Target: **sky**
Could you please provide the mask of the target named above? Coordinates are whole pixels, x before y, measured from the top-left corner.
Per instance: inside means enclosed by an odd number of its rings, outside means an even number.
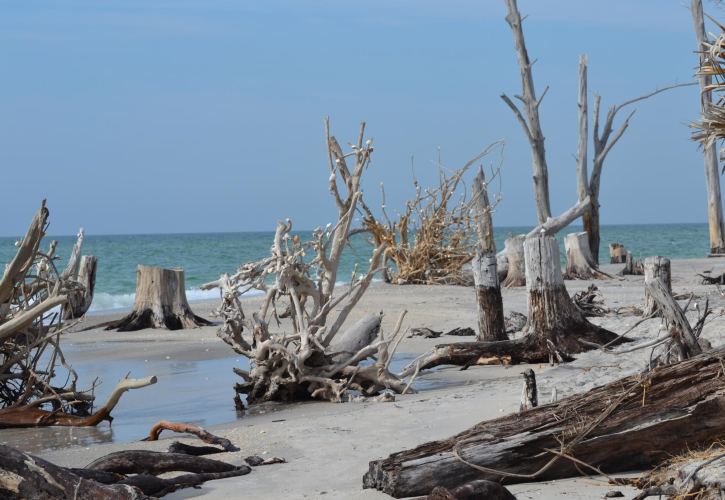
[[[89,234],[273,231],[278,219],[291,218],[297,227],[311,229],[335,220],[337,211],[329,191],[323,117],[330,116],[331,131],[343,145],[356,141],[360,122],[366,121],[366,138],[374,137],[373,160],[362,181],[366,202],[379,213],[381,181],[385,185],[387,210],[392,213],[414,194],[409,166],[413,155],[418,180],[423,187],[436,186],[438,147],[444,167],[458,169],[495,140],[506,139],[502,179],[503,198],[493,219],[496,226],[536,224],[532,185],[531,151],[517,120],[499,96],[521,93],[521,80],[503,0],[272,0],[250,2],[239,0],[117,0],[0,2],[0,213],[0,236],[21,236],[44,197],[50,210],[50,234],[74,234],[80,226]],[[589,89],[601,93],[603,110],[666,85],[691,81],[698,61],[690,12],[675,0],[519,0],[519,10],[528,17],[523,24],[537,91],[550,88],[540,108],[547,155],[552,212],[558,215],[576,202],[577,78],[579,54],[589,54]],[[704,164],[687,123],[698,118],[700,90],[695,86],[671,90],[638,103],[627,131],[608,156],[603,170],[600,199],[602,224],[707,222]],[[706,1],[706,10],[719,20],[725,14]],[[626,109],[619,112],[615,126],[627,117]]]

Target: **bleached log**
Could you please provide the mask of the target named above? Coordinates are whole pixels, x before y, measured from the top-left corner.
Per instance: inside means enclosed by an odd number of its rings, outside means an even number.
[[[130,314],[120,320],[111,322],[107,324],[106,330],[116,329],[120,331],[134,331],[146,328],[161,328],[171,330],[190,328],[214,324],[194,314],[188,304],[185,293],[184,268],[167,269],[138,265],[136,292],[133,310]]]
[[[79,283],[83,286],[83,290],[68,293],[68,302],[64,306],[64,319],[70,319],[81,318],[88,310],[92,304],[94,293],[96,279],[97,263],[97,257],[90,255],[84,255],[81,260],[77,277]]]
[[[669,259],[659,256],[645,258],[644,269],[645,282],[658,278],[662,279],[667,288],[671,293],[671,268]],[[645,300],[643,312],[644,317],[655,315],[659,315],[657,303],[651,295],[648,286],[645,289]]]
[[[545,222],[540,224],[526,235],[526,240],[541,235],[554,235],[566,227],[572,222],[583,215],[591,206],[591,199],[588,195],[583,201],[579,201],[572,207],[557,217],[553,218],[548,218]]]
[[[502,287],[507,288],[515,286],[523,286],[526,284],[525,271],[524,250],[523,245],[525,236],[521,235],[516,236],[512,235],[505,241],[505,247],[508,263],[508,272],[506,278],[501,284]]]
[[[565,236],[565,245],[567,260],[566,268],[564,278],[569,280],[578,279],[588,280],[595,279],[608,279],[612,278],[608,274],[601,272],[592,257],[588,241],[588,236],[586,232],[579,232],[577,233],[571,233]]]
[[[380,330],[382,317],[378,314],[369,314],[366,315],[336,338],[336,340],[331,347],[332,351],[342,353],[333,357],[334,363],[345,363],[363,348],[369,346],[378,337]]]
[[[477,249],[472,265],[477,299],[478,324],[479,328],[477,340],[482,341],[508,340],[505,330],[503,304],[496,266],[496,256],[491,253],[485,255],[481,249]]]

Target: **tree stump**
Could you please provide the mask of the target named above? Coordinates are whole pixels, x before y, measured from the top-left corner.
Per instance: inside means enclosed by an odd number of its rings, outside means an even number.
[[[121,331],[134,331],[146,328],[161,328],[171,330],[191,328],[213,324],[205,319],[193,314],[188,304],[185,293],[184,268],[166,269],[139,265],[137,272],[137,282],[136,293],[133,311],[121,320],[108,323],[106,330],[117,329]]]
[[[78,291],[68,294],[68,302],[63,306],[64,319],[73,319],[80,318],[87,312],[91,305],[93,300],[96,277],[97,263],[97,257],[90,255],[84,255],[81,260],[78,275],[78,280],[85,290]]]
[[[625,247],[619,243],[615,242],[609,244],[610,254],[610,264],[616,264],[625,263],[626,261],[627,251]]]
[[[671,292],[671,268],[669,259],[659,256],[645,258],[644,269],[645,282],[661,277],[669,292]],[[645,300],[643,317],[654,315],[660,316],[659,307],[647,288],[645,288]]]
[[[525,235],[519,235],[515,236],[511,235],[505,242],[505,249],[509,264],[508,273],[506,278],[501,284],[505,289],[513,286],[522,286],[526,285],[524,254],[524,245]]]
[[[636,261],[634,261],[632,254],[629,252],[627,252],[625,263],[625,267],[619,273],[620,276],[629,275],[644,275],[644,267],[641,258]]]
[[[607,279],[611,277],[605,273],[599,271],[596,263],[592,257],[591,251],[589,246],[588,235],[585,231],[577,233],[571,233],[565,236],[565,246],[567,258],[566,270],[564,276],[565,279],[582,279],[586,280],[595,279]]]
[[[524,380],[520,405],[520,411],[522,411],[533,408],[538,407],[538,393],[536,383],[535,372],[530,368],[523,371]]]
[[[487,341],[508,340],[505,330],[503,305],[500,287],[498,279],[496,254],[491,253],[486,255],[478,248],[475,257],[472,263],[475,287],[478,304],[478,321],[479,331],[477,339],[481,341]]]
[[[509,264],[508,257],[504,248],[504,250],[496,254],[497,269],[499,284],[506,279],[508,274]]]

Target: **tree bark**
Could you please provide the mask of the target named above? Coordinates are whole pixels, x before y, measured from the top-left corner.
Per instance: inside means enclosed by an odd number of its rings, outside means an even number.
[[[669,259],[659,256],[645,258],[644,271],[645,281],[658,278],[662,278],[669,292],[671,292],[671,268]],[[643,312],[644,317],[652,315],[661,315],[658,304],[650,293],[649,289],[645,287],[645,300]]]
[[[589,247],[588,234],[585,232],[571,233],[565,236],[565,245],[567,260],[566,268],[564,278],[569,280],[578,279],[586,280],[597,279],[608,279],[612,277],[598,270],[598,266],[594,260]]]
[[[716,255],[725,254],[725,223],[723,217],[723,212],[720,180],[716,146],[714,142],[710,147],[704,147],[704,161],[708,200],[708,210],[710,241],[710,255]],[[694,27],[699,55],[699,66],[710,64],[706,61],[708,48],[708,39],[704,19],[702,0],[692,0],[690,9],[692,13]],[[709,111],[712,104],[712,97],[711,90],[707,89],[713,79],[708,75],[700,75],[698,79],[701,91],[701,110],[704,114]]]
[[[660,367],[638,377],[627,377],[584,393],[513,415],[481,423],[451,438],[427,443],[411,450],[395,453],[384,459],[371,462],[363,481],[364,488],[375,488],[397,498],[426,494],[437,486],[452,488],[476,480],[510,483],[552,480],[578,476],[591,471],[582,462],[598,468],[607,474],[650,468],[691,447],[708,447],[725,433],[725,405],[720,374],[725,357],[724,347],[689,360]],[[456,458],[455,452],[464,461],[486,470],[478,470]],[[563,454],[581,461],[577,464]]]
[[[515,236],[511,235],[505,242],[505,248],[508,261],[508,273],[505,280],[501,284],[505,289],[513,286],[522,286],[526,285],[524,254],[524,241],[525,237],[522,235]]]
[[[90,255],[84,255],[80,261],[79,272],[78,270],[77,278],[80,283],[84,287],[84,291],[77,291],[68,294],[68,302],[63,306],[64,319],[74,319],[81,318],[88,310],[92,304],[96,279],[97,263],[97,257]]]
[[[626,257],[628,253],[625,247],[619,243],[615,242],[609,244],[610,252],[610,264],[615,264],[626,263]]]
[[[503,304],[496,266],[496,256],[492,253],[485,255],[481,249],[477,249],[475,257],[472,263],[477,300],[478,322],[479,329],[477,340],[482,341],[508,340],[505,330]]]
[[[167,269],[138,265],[136,293],[133,311],[128,315],[120,320],[111,322],[107,324],[106,330],[117,329],[121,331],[134,331],[146,328],[159,328],[174,330],[199,327],[214,324],[207,320],[193,314],[186,298],[184,272],[183,268]]]

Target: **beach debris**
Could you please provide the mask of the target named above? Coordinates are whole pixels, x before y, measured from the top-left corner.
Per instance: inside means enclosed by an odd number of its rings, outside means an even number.
[[[442,331],[436,331],[426,327],[419,327],[410,329],[408,337],[410,338],[418,336],[424,338],[436,338],[440,337],[443,333]]]
[[[152,427],[149,436],[143,441],[156,441],[163,430],[169,430],[178,433],[192,434],[204,442],[220,446],[227,452],[235,452],[240,450],[235,446],[226,438],[221,438],[210,433],[201,427],[190,424],[180,423],[164,421],[160,421]]]
[[[594,260],[589,246],[588,233],[584,232],[573,233],[567,234],[564,239],[567,260],[566,267],[564,274],[564,279],[571,280],[579,279],[583,280],[598,279],[602,280],[607,279],[613,279],[612,276],[598,269],[598,265]]]
[[[386,212],[385,189],[381,182],[381,188],[383,201],[381,208],[382,217],[375,216],[369,207],[360,198],[360,207],[363,212],[362,222],[363,230],[371,235],[367,239],[376,246],[388,245],[382,262],[385,269],[383,277],[388,282],[401,285],[408,284],[447,284],[470,285],[471,277],[465,266],[471,262],[475,245],[476,228],[471,215],[478,198],[467,199],[462,179],[467,170],[483,157],[503,148],[504,141],[496,141],[468,162],[460,169],[453,171],[447,169],[439,162],[434,162],[439,168],[439,184],[436,188],[421,189],[415,176],[414,166],[411,161],[415,196],[406,202],[405,209],[400,211],[396,220],[391,220]],[[500,195],[493,204],[492,209],[500,201]],[[388,261],[392,263],[391,269],[386,268]],[[408,239],[412,234],[413,242]]]
[[[653,467],[688,449],[707,449],[725,434],[725,414],[722,410],[722,371],[725,364],[725,346],[704,355],[660,367],[653,371],[623,378],[586,392],[522,412],[483,422],[450,438],[423,444],[414,449],[394,453],[385,459],[372,461],[363,481],[364,487],[378,489],[397,498],[428,494],[436,485],[451,489],[479,478],[506,484],[549,480],[581,476],[582,471],[603,475]]]
[[[106,330],[117,330],[121,332],[135,331],[147,328],[160,328],[168,330],[176,330],[213,325],[213,323],[194,314],[189,306],[185,291],[185,274],[183,268],[166,269],[142,265],[138,265],[136,291],[133,310],[126,316],[119,320],[109,322],[94,327],[105,326]]]
[[[519,411],[527,410],[538,406],[538,394],[535,374],[533,370],[529,368],[522,373],[524,380]]]
[[[286,463],[286,460],[282,458],[272,457],[274,458],[264,459],[258,456],[251,456],[244,459],[247,464],[253,467],[259,466],[276,464],[281,463]]]
[[[625,266],[618,274],[619,276],[632,275],[644,275],[644,265],[642,261],[641,256],[636,262],[633,258],[632,254],[628,251],[627,253],[625,261]]]
[[[671,284],[671,267],[669,259],[659,256],[645,258],[644,270],[645,282],[657,278],[661,278],[666,286],[669,295],[671,296],[672,287]],[[645,301],[643,311],[643,316],[651,317],[652,316],[661,316],[658,310],[658,305],[647,288],[645,288]]]
[[[619,264],[626,262],[627,249],[623,245],[617,242],[609,243],[610,255],[610,264]]]
[[[600,317],[611,313],[611,309],[604,306],[604,300],[600,290],[596,285],[591,284],[587,290],[577,292],[572,298],[574,305],[587,317]]]
[[[604,498],[621,498],[625,496],[622,492],[617,490],[607,492],[604,496]]]
[[[337,221],[313,230],[312,241],[305,242],[291,238],[292,223],[290,219],[278,222],[269,256],[257,262],[249,262],[238,267],[235,275],[223,274],[219,280],[200,286],[202,290],[220,289],[221,303],[214,313],[224,321],[217,335],[239,354],[250,360],[250,370],[233,369],[243,380],[234,386],[236,409],[243,409],[243,395],[248,405],[272,401],[282,402],[315,398],[336,402],[349,401],[351,397],[350,391],[359,391],[364,397],[373,397],[388,389],[398,394],[415,391],[405,379],[417,373],[415,365],[398,373],[391,373],[390,368],[393,357],[406,332],[401,328],[406,311],[401,312],[393,332],[383,332],[380,314],[367,315],[346,331],[342,326],[369,286],[374,275],[382,271],[387,244],[383,242],[373,250],[367,271],[360,274],[355,270],[348,285],[338,285],[338,268],[361,197],[361,177],[370,161],[373,148],[362,140],[366,124],[361,125],[358,145],[351,153],[343,154],[338,142],[329,132],[329,121],[325,118],[326,141],[330,172],[336,174],[328,186],[338,208]],[[258,311],[245,316],[239,297],[252,290],[262,291],[266,297]],[[291,332],[270,332],[271,323],[279,321],[278,306],[290,306]],[[370,357],[374,363],[360,365]]]
[[[725,285],[725,273],[718,276],[707,276],[703,274],[696,274],[702,278],[701,284],[705,285],[706,284]]]
[[[490,481],[480,480],[469,483],[450,490],[443,487],[436,487],[426,496],[416,498],[412,500],[474,500],[478,499],[493,500],[515,500],[514,495],[509,492],[504,486]]]

